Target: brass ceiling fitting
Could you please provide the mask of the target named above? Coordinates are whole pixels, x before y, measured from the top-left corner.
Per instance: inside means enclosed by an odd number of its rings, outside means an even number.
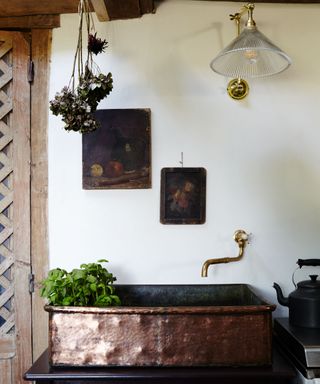
[[[208,269],[210,265],[216,264],[233,262],[238,261],[241,259],[244,253],[244,250],[247,244],[249,239],[249,235],[245,231],[240,229],[235,232],[233,237],[234,239],[237,243],[239,247],[239,252],[237,257],[229,257],[221,258],[209,259],[205,261],[202,267],[201,276],[203,277],[207,277]]]

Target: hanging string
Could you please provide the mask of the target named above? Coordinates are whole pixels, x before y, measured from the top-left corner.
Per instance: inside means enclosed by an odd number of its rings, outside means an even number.
[[[77,69],[78,80],[82,78],[85,75],[86,69],[95,69],[95,72],[100,72],[100,68],[94,63],[92,56],[92,52],[88,49],[85,64],[83,58],[83,34],[84,22],[87,36],[94,33],[95,29],[93,17],[90,11],[90,8],[88,0],[80,0],[78,6],[79,23],[78,30],[78,37],[76,50],[73,63],[72,72],[69,84],[69,88],[71,86],[72,91],[74,91],[76,82],[75,75]]]

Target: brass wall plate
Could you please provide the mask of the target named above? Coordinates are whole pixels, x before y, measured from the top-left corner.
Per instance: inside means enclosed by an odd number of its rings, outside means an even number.
[[[228,84],[227,90],[230,97],[237,100],[240,100],[246,97],[249,91],[249,87],[248,83],[244,80],[239,78],[240,79],[232,79]]]

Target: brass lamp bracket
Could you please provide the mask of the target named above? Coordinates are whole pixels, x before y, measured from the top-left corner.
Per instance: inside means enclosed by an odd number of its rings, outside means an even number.
[[[227,87],[227,91],[230,97],[236,100],[240,100],[245,98],[249,91],[249,84],[243,79],[239,78],[237,79],[233,79],[229,82]],[[246,12],[248,12],[248,17],[247,26],[256,26],[252,16],[254,8],[254,4],[250,3],[242,6],[238,13],[228,15],[231,21],[235,20],[237,27],[237,35],[240,36],[240,23],[242,15]]]
[[[205,261],[202,267],[201,276],[203,277],[207,277],[208,269],[210,265],[216,264],[233,262],[238,261],[242,258],[244,251],[249,239],[249,234],[245,231],[240,229],[240,230],[235,231],[233,238],[237,243],[239,247],[239,252],[237,257],[229,257],[221,258],[209,259]]]
[[[235,20],[237,27],[237,32],[239,37],[240,31],[240,24],[241,18],[245,12],[248,12],[248,20],[246,25],[249,26],[254,26],[256,25],[253,19],[253,11],[255,7],[253,3],[249,3],[247,4],[242,6],[238,12],[234,14],[230,14],[229,17],[231,21]]]

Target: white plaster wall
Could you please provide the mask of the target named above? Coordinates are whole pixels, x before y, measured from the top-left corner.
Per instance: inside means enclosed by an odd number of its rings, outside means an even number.
[[[235,35],[235,26],[228,20],[228,15],[237,11],[240,3],[168,0],[159,4],[156,14],[146,15],[139,19],[96,23],[97,34],[109,42],[107,53],[97,58],[101,71],[114,73],[114,90],[99,108],[152,108],[152,189],[82,191],[81,134],[64,132],[60,119],[50,115],[49,138],[49,230],[51,267],[73,268],[81,263],[106,258],[110,261],[108,267],[117,277],[119,283],[249,283],[269,300],[276,303],[275,293],[272,287],[274,281],[281,283],[287,295],[293,289],[291,278],[297,258],[317,258],[320,252],[320,151],[319,108],[320,51],[316,43],[320,30],[320,5],[256,4],[255,17],[259,29],[292,57],[293,65],[288,71],[268,79],[250,81],[250,95],[242,102],[232,101],[224,91],[229,80],[212,72],[208,63]],[[159,219],[160,183],[160,168],[178,166],[182,150],[186,166],[207,168],[207,219],[205,225],[161,225]],[[60,29],[54,30],[51,75],[51,99],[69,80],[76,41],[78,20],[76,15],[64,15]],[[208,279],[200,278],[201,265],[207,258],[237,255],[237,247],[232,238],[234,231],[240,228],[252,233],[250,244],[241,262],[210,267]],[[304,269],[296,275],[299,281],[310,271]],[[277,314],[286,314],[285,308],[278,308]]]

